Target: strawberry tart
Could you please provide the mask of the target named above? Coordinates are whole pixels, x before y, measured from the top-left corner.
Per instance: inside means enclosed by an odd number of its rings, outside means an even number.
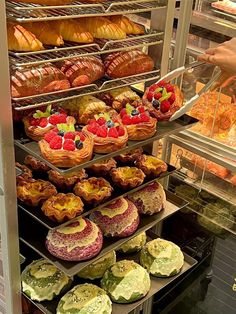
[[[145,108],[144,106],[139,106],[135,108],[135,107],[127,103],[126,107],[121,110],[120,114],[122,122],[125,126],[127,128],[128,134],[128,138],[131,140],[143,140],[151,137],[155,134],[156,130],[156,126],[157,122],[155,118],[150,117],[149,113]]]
[[[80,132],[75,130],[74,125],[58,124],[57,127],[52,130],[45,135],[43,139],[39,141],[39,146],[43,157],[55,166],[64,168],[76,166],[77,165],[90,160],[92,158],[93,148],[93,139],[90,134],[84,131]]]
[[[109,153],[122,148],[125,147],[128,140],[128,135],[126,129],[120,121],[118,117],[110,115],[109,113],[102,113],[98,115],[95,115],[95,119],[91,119],[88,125],[83,128],[84,131],[89,133],[94,140],[94,153]]]
[[[65,111],[61,108],[60,107],[56,108],[52,108],[51,104],[46,109],[45,111],[37,110],[33,113],[31,113],[23,118],[24,127],[26,135],[30,138],[36,141],[38,141],[42,139],[46,133],[53,129],[58,124],[62,123],[75,124],[76,122],[75,118],[71,116],[68,116]]]

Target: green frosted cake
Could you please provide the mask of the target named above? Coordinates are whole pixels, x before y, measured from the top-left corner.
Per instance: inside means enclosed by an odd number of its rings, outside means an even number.
[[[111,298],[111,300],[117,303],[130,303],[138,300],[142,298],[149,292],[151,283],[150,282],[150,278],[148,273],[143,267],[131,260],[123,260],[116,263],[107,270],[104,275],[102,279],[101,284],[102,288],[107,291],[107,292]]]
[[[86,279],[94,280],[95,279],[102,278],[106,270],[116,262],[116,256],[115,251],[112,251],[107,254],[93,263],[87,266],[83,269],[77,274],[79,278],[80,277]]]
[[[92,284],[82,284],[76,286],[62,297],[58,304],[56,314],[112,314],[112,309],[111,302],[108,296],[104,290]]]
[[[141,265],[147,269],[150,274],[157,277],[169,277],[175,275],[179,273],[184,263],[184,257],[182,252],[179,247],[175,244],[169,241],[158,238],[147,243],[142,250],[140,256],[140,261]]]
[[[29,296],[33,300],[39,301],[52,300],[56,296],[57,296],[64,291],[70,286],[71,282],[70,278],[60,270],[54,265],[43,259],[33,261],[33,262],[26,267],[22,273],[21,277],[22,287],[23,292]]]
[[[132,253],[140,251],[142,249],[146,242],[146,233],[144,232],[126,242],[121,246],[120,246],[118,250],[123,253]]]

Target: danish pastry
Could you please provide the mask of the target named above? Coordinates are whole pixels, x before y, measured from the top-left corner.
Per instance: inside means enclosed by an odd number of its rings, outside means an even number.
[[[116,161],[112,158],[98,162],[87,168],[90,171],[95,175],[98,176],[104,176],[109,174],[111,170],[115,168],[116,166]]]
[[[87,175],[84,169],[80,169],[71,173],[63,175],[55,170],[52,170],[48,171],[48,177],[50,181],[54,184],[61,190],[68,190],[72,189],[75,184],[79,181],[83,180],[83,179],[87,178]]]
[[[145,34],[145,32],[144,27],[131,21],[128,17],[120,15],[115,16],[114,14],[114,16],[110,16],[109,18],[111,22],[116,24],[128,35],[140,35]]]
[[[150,117],[149,113],[145,108],[144,106],[139,106],[136,108],[129,104],[127,104],[126,107],[121,110],[120,114],[122,121],[122,123],[126,126],[128,134],[128,138],[131,140],[143,140],[152,137],[156,132],[157,119]]]
[[[50,167],[46,165],[47,164],[43,162],[30,155],[27,155],[24,160],[25,165],[31,166],[30,167],[34,172],[39,173],[44,173],[50,170]]]
[[[72,193],[65,194],[63,193],[58,193],[57,195],[49,197],[43,204],[41,208],[41,209],[46,216],[50,219],[56,222],[61,223],[76,217],[83,213],[83,203],[80,197],[76,196]]]
[[[103,154],[105,153],[109,153],[122,148],[125,147],[128,140],[128,134],[126,129],[120,122],[119,118],[115,114],[112,118],[112,113],[104,113],[97,115],[96,114],[95,119],[90,120],[88,125],[83,128],[84,131],[89,133],[94,140],[94,152]]]
[[[127,163],[132,164],[141,154],[142,156],[143,150],[140,146],[140,148],[135,149],[128,152],[124,154],[121,154],[115,157],[115,160],[119,162],[127,164]]]
[[[15,166],[18,168],[23,172],[19,175],[22,177],[28,179],[28,178],[32,178],[32,171],[25,165],[21,164],[17,162],[16,161]]]
[[[113,171],[110,172],[112,180],[116,185],[124,189],[131,189],[136,187],[142,184],[145,177],[145,175],[142,170],[135,167],[120,167],[116,168],[111,170]]]
[[[149,155],[147,155],[143,154],[136,159],[135,164],[136,166],[142,170],[145,174],[145,175],[153,177],[157,177],[162,173],[166,171],[167,171],[167,164],[163,161],[156,157]]]

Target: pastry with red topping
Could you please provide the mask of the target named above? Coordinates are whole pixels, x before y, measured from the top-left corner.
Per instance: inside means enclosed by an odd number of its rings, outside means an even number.
[[[43,139],[44,135],[51,130],[54,129],[57,124],[66,123],[71,124],[75,124],[76,122],[75,118],[71,116],[68,116],[65,111],[61,108],[60,107],[56,108],[53,109],[51,105],[48,105],[45,111],[37,110],[35,111],[37,112],[31,113],[27,116],[23,117],[23,120],[25,132],[28,137],[36,141]]]
[[[147,106],[149,112],[153,116],[159,121],[168,121],[173,114],[182,106],[183,102],[183,95],[178,86],[170,84],[164,81],[161,81],[157,83],[150,86],[145,92],[143,99],[144,105]]]
[[[120,120],[118,116],[107,113],[102,113],[98,115],[95,115],[95,119],[91,119],[88,125],[83,128],[83,131],[88,132],[94,140],[94,153],[109,153],[122,148],[125,147],[128,140],[128,134],[126,129]]]
[[[122,121],[122,123],[126,126],[128,134],[128,138],[131,140],[143,140],[151,137],[155,134],[156,130],[156,126],[157,122],[155,118],[150,117],[149,113],[145,108],[145,107],[141,105],[135,108],[135,107],[127,103],[126,107],[121,110],[120,114]]]
[[[55,166],[64,168],[71,167],[78,165],[84,162],[88,161],[92,158],[93,148],[93,139],[88,132],[82,131],[75,131],[74,125],[58,124],[57,127],[52,130],[45,135],[43,139],[39,141],[39,146],[43,157]]]

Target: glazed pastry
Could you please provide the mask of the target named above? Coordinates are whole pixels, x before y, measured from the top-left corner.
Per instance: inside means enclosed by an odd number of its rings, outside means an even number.
[[[108,175],[113,168],[116,168],[116,161],[112,158],[109,159],[100,161],[87,168],[89,170],[95,175],[98,176],[103,176]]]
[[[88,132],[76,132],[73,125],[68,126],[63,124],[57,124],[57,131],[55,130],[48,132],[44,137],[44,139],[39,141],[39,146],[43,157],[55,166],[64,168],[71,167],[78,165],[84,162],[88,161],[92,158],[93,148],[93,139]]]
[[[126,38],[126,34],[118,25],[113,23],[108,19],[104,17],[100,16],[96,17],[90,17],[82,18],[78,19],[79,23],[80,23],[92,34],[94,38],[113,39],[122,39]]]
[[[166,163],[158,158],[150,155],[147,155],[143,154],[136,159],[135,164],[135,165],[143,171],[145,175],[149,176],[150,177],[158,177],[161,173],[166,172],[168,168]]]
[[[123,154],[121,154],[115,157],[115,160],[119,161],[117,162],[128,163],[133,163],[138,157],[142,155],[143,151],[143,149],[142,148],[139,148],[132,150],[127,153]]]
[[[181,270],[184,263],[184,256],[180,248],[175,244],[169,241],[162,239],[158,238],[151,241],[146,244],[142,250],[140,256],[140,262],[143,267],[145,267],[150,274],[157,277],[169,277],[178,274]]]
[[[19,2],[28,3],[32,3],[37,4],[50,6],[50,5],[54,6],[59,5],[69,4],[73,1],[71,0],[11,0],[9,1]]]
[[[17,162],[16,161],[15,166],[18,168],[23,172],[20,175],[20,177],[22,177],[26,179],[32,178],[32,172],[28,167]]]
[[[119,167],[114,169],[110,172],[112,180],[117,186],[122,188],[125,189],[131,189],[136,187],[142,184],[145,177],[145,175],[142,170],[135,167],[130,167],[126,166],[128,167]]]
[[[122,123],[126,126],[128,134],[128,138],[131,140],[143,140],[151,137],[156,133],[157,121],[155,118],[150,117],[149,112],[145,110],[145,106],[139,106],[136,108],[129,104],[127,104],[126,107],[121,110],[120,114],[122,121]]]
[[[83,56],[85,57],[78,57],[63,61],[60,67],[61,71],[65,74],[69,81],[72,87],[74,87],[88,85],[99,79],[103,77],[105,73],[104,66],[100,58],[91,56],[86,56],[88,57]]]
[[[96,98],[91,95],[87,95],[77,98],[76,98],[66,102],[63,106],[71,115],[75,116],[78,122],[79,123],[83,124],[87,124],[91,118],[92,119],[93,119],[95,115],[105,111],[107,111],[107,107],[110,111],[110,107],[109,109],[104,102]]]
[[[61,223],[68,220],[72,219],[79,215],[83,213],[83,205],[84,205],[80,198],[81,197],[76,196],[72,193],[65,194],[63,193],[58,193],[57,195],[49,197],[43,204],[41,209],[46,216],[50,219],[56,222]]]
[[[38,173],[42,173],[46,172],[50,170],[50,167],[49,167],[43,162],[30,155],[27,155],[24,160],[25,165],[30,166],[30,167],[33,171]]]
[[[109,17],[110,21],[116,24],[128,35],[138,35],[145,34],[145,32],[144,27],[131,21],[128,17],[120,15],[114,15]]]
[[[62,20],[58,20],[50,22],[52,28],[61,35],[64,40],[79,43],[91,43],[93,42],[93,38],[92,34],[88,31],[89,30],[83,26],[79,21],[80,20],[70,19],[64,19]]]
[[[91,213],[90,218],[92,220],[100,227],[105,237],[117,237],[121,238],[130,236],[137,230],[139,223],[139,218],[138,211],[136,207],[133,203],[128,200],[124,198],[120,198],[102,208],[95,211]]]
[[[103,238],[102,233],[98,226],[90,220],[80,217],[76,217],[73,221],[66,224],[53,229],[49,230],[46,240],[46,246],[49,252],[56,257],[63,260],[74,261],[80,261],[87,260],[97,255],[100,251],[102,247],[103,242]]]
[[[119,247],[118,251],[124,253],[124,254],[128,254],[140,251],[146,243],[147,237],[145,232],[142,233],[126,242]]]
[[[151,115],[155,117],[159,121],[165,121],[169,120],[172,115],[178,110],[179,110],[183,103],[184,99],[183,95],[178,86],[167,83],[161,80],[159,83],[151,85],[145,92],[143,99],[144,104],[147,108]]]
[[[132,195],[128,195],[128,199],[133,202],[138,209],[138,210],[140,214],[151,215],[155,214],[159,212],[165,208],[166,202],[166,197],[165,192],[161,184],[157,182],[152,182],[152,183],[140,190],[131,194]]]
[[[84,284],[78,285],[64,295],[59,302],[57,307],[56,314],[112,314],[112,307],[111,302],[108,296],[104,290],[95,285],[86,283]]]
[[[56,125],[62,123],[71,124],[75,124],[76,122],[75,118],[71,116],[67,116],[66,112],[61,108],[58,108],[52,109],[51,105],[48,105],[45,111],[37,110],[33,113],[31,113],[23,118],[22,120],[24,124],[24,127],[26,135],[30,138],[36,141],[43,139],[46,134],[47,133],[51,130],[55,128]]]
[[[79,196],[89,204],[97,204],[102,202],[111,196],[113,189],[108,181],[107,181],[103,178],[98,178],[92,177],[90,178],[77,183],[74,188],[74,193]]]
[[[50,181],[58,187],[59,189],[64,190],[68,190],[72,189],[75,184],[79,181],[83,180],[83,179],[87,178],[87,175],[84,169],[80,169],[71,173],[63,175],[55,170],[52,170],[48,171],[48,176]]]
[[[80,271],[77,275],[79,277],[85,279],[93,280],[102,278],[106,270],[113,265],[116,261],[116,255],[115,251],[111,251],[105,255],[97,260],[93,263],[87,266]]]
[[[17,196],[19,200],[20,200],[27,205],[32,206],[36,206],[40,205],[43,201],[47,200],[50,196],[58,194],[57,193],[56,188],[50,182],[42,180],[36,180],[31,178],[27,179],[22,178],[20,181],[18,176],[17,189]]]
[[[32,33],[20,25],[12,23],[7,23],[7,33],[8,45],[8,49],[14,51],[26,51],[24,52],[32,51],[36,51],[43,50],[44,48],[42,42]]]
[[[118,111],[119,111],[124,107],[125,107],[127,103],[131,103],[134,101],[139,101],[140,99],[140,97],[128,87],[126,86],[127,87],[123,87],[119,88],[103,93],[98,94],[97,97],[98,98],[105,102],[108,106],[110,106],[114,109]]]
[[[111,78],[120,78],[130,76],[141,73],[152,71],[154,67],[154,62],[150,57],[139,50],[129,50],[131,51],[116,52],[109,55],[105,58],[104,62],[105,68],[107,75]]]
[[[149,292],[151,285],[150,277],[147,271],[141,266],[132,260],[123,260],[116,263],[107,270],[104,275],[101,282],[101,286],[108,294],[113,302],[120,303],[131,303],[136,301],[144,297]]]
[[[63,293],[66,289],[70,287],[72,280],[68,276],[47,260],[40,259],[35,261],[34,261],[25,268],[21,275],[22,290],[31,300],[35,300],[39,302],[48,300],[51,301],[57,296]]]
[[[103,154],[105,153],[109,153],[122,148],[125,147],[128,140],[128,136],[126,128],[121,124],[119,119],[116,115],[112,116],[112,113],[102,113],[95,116],[95,119],[90,120],[88,125],[83,128],[84,131],[89,133],[94,140],[94,152]]]

